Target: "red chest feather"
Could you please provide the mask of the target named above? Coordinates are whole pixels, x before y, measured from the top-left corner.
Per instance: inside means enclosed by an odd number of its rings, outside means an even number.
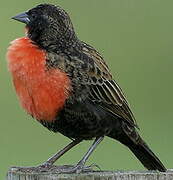
[[[12,74],[14,86],[19,97],[21,103],[24,109],[30,114],[34,117],[39,120],[52,121],[54,120],[57,113],[62,109],[66,99],[68,98],[68,94],[70,90],[70,81],[67,75],[63,72],[58,69],[52,69],[48,70],[45,65],[46,65],[46,55],[45,51],[41,50],[28,39],[27,37],[23,38],[17,39],[11,43],[11,45],[8,50],[7,57],[9,65],[9,69]]]

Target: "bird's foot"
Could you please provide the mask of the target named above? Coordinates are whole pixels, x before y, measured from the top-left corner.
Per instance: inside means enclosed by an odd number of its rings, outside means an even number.
[[[51,172],[56,170],[57,172],[58,168],[58,167],[52,164],[47,163],[43,163],[43,164],[35,166],[25,167],[12,167],[22,172],[28,172],[32,173],[39,172]]]
[[[35,167],[37,171],[42,172],[47,172],[52,171],[50,172],[65,173],[74,173],[89,172],[93,171],[93,169],[91,169],[95,166],[96,167],[95,165],[88,166],[84,166],[84,165],[79,163],[76,165],[67,165],[57,166],[52,164],[46,163],[44,163]]]
[[[92,169],[98,168],[100,171],[100,167],[97,165],[93,164],[89,166],[84,166],[84,164],[80,163],[79,163],[76,165],[66,165],[58,166],[48,163],[43,163],[43,164],[33,167],[12,167],[20,171],[20,172],[29,173],[27,172],[34,173],[43,172],[60,173],[78,173],[87,172],[91,172],[95,171]]]
[[[77,165],[66,169],[62,169],[61,173],[77,173],[86,172],[90,172],[94,170],[89,166],[85,166]]]
[[[50,171],[50,170],[55,168],[56,166],[52,164],[46,162],[42,164],[37,166],[36,167],[37,170],[43,172]]]
[[[93,168],[98,168],[100,171],[100,167],[99,166],[95,164],[91,164],[90,166],[84,166],[84,164],[80,162],[76,165],[71,167],[68,167],[61,170],[61,173],[76,173],[89,172],[93,172],[94,171]]]

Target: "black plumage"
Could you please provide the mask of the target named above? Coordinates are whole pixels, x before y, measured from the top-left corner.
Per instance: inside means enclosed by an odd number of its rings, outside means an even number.
[[[32,9],[25,13],[28,19],[25,21],[28,31],[27,35],[34,43],[47,52],[46,59],[46,69],[59,68],[61,71],[66,73],[71,81],[71,87],[70,95],[66,101],[62,110],[58,112],[54,120],[49,122],[42,118],[41,123],[50,130],[55,132],[59,132],[73,140],[72,145],[66,146],[67,149],[60,152],[55,156],[49,159],[46,163],[46,165],[51,164],[63,154],[81,141],[96,138],[96,140],[82,160],[72,169],[69,172],[75,171],[80,169],[84,169],[84,165],[90,154],[101,141],[104,136],[108,136],[119,141],[130,149],[147,169],[152,170],[166,171],[165,167],[138,134],[136,121],[122,90],[113,78],[103,57],[91,46],[79,40],[75,32],[69,16],[61,7],[48,4],[42,4]],[[24,22],[24,20],[16,16],[14,19]]]

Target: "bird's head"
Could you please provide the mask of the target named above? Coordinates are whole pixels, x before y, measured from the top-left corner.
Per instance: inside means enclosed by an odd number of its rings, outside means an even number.
[[[49,4],[41,4],[25,12],[17,15],[11,18],[13,19],[21,22],[26,24],[27,34],[27,35],[31,40],[35,42],[40,46],[44,48],[55,45],[60,47],[63,46],[70,45],[73,41],[77,40],[77,38],[74,31],[72,23],[68,14],[63,9],[58,6],[53,5]]]

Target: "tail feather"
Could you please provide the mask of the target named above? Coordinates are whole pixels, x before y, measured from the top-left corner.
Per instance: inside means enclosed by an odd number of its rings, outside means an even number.
[[[119,141],[123,144],[127,146],[134,154],[143,165],[145,167],[149,170],[157,170],[165,173],[166,169],[162,163],[158,158],[152,151],[148,146],[142,139],[136,131],[135,128],[130,129],[132,130],[129,134],[125,131],[121,129],[118,134],[114,132],[109,135],[110,137],[115,139]]]
[[[141,142],[137,143],[139,144],[135,144],[127,147],[129,147],[129,148],[139,160],[144,166],[145,167],[149,170],[157,170],[163,172],[167,171],[166,170],[166,169],[162,163],[158,158],[151,150],[141,138]]]

